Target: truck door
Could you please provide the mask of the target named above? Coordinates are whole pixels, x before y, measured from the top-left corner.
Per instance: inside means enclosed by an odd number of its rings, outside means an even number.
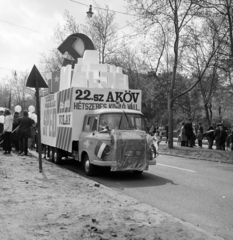
[[[88,153],[90,161],[92,159],[94,159],[94,153],[95,147],[97,143],[95,132],[97,130],[97,126],[98,118],[96,115],[86,115],[84,121],[83,129],[80,135],[79,141],[79,145],[80,153],[83,151],[85,151]]]

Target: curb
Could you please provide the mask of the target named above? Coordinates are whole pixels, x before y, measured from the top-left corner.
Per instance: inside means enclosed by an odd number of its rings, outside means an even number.
[[[222,163],[233,164],[233,161],[231,162],[224,159],[223,159],[220,161],[216,159],[209,158],[199,157],[190,156],[179,154],[175,154],[163,152],[159,152],[160,155],[172,156],[177,157],[186,158],[190,159],[201,160],[215,162]]]

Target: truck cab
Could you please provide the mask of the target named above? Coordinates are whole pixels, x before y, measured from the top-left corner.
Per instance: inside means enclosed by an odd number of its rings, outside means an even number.
[[[156,165],[155,155],[156,153],[155,147],[151,149],[150,142],[152,146],[151,136],[146,133],[146,126],[144,116],[141,112],[135,110],[125,109],[99,109],[90,111],[86,114],[84,118],[82,132],[80,133],[78,146],[79,152],[79,161],[82,161],[84,170],[87,175],[92,175],[95,171],[95,166],[101,166],[110,167],[112,171],[119,171],[132,170],[136,173],[142,173],[143,171],[148,169],[148,165]],[[154,151],[154,155],[150,153]]]

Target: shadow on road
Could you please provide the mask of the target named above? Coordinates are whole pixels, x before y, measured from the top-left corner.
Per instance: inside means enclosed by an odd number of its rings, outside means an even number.
[[[100,167],[96,169],[96,175],[92,177],[90,177],[86,176],[84,172],[80,163],[76,161],[72,160],[65,160],[60,167],[67,169],[73,172],[77,173],[82,176],[90,179],[112,188],[120,188],[118,189],[131,188],[145,187],[154,186],[159,186],[168,184],[177,185],[171,180],[146,172],[144,172],[140,175],[135,174],[131,171],[116,172],[112,172],[107,168]]]

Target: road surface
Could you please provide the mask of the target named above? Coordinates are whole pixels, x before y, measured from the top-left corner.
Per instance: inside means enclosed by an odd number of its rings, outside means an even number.
[[[233,165],[200,160],[196,160],[160,155],[156,166],[151,166],[149,171],[145,172],[140,176],[136,176],[131,172],[111,172],[99,170],[98,175],[90,178],[95,181],[135,198],[142,202],[146,203],[174,216],[192,224],[198,226],[207,231],[228,240],[233,240]],[[81,170],[80,164],[71,161],[64,164],[63,166],[84,176]]]

